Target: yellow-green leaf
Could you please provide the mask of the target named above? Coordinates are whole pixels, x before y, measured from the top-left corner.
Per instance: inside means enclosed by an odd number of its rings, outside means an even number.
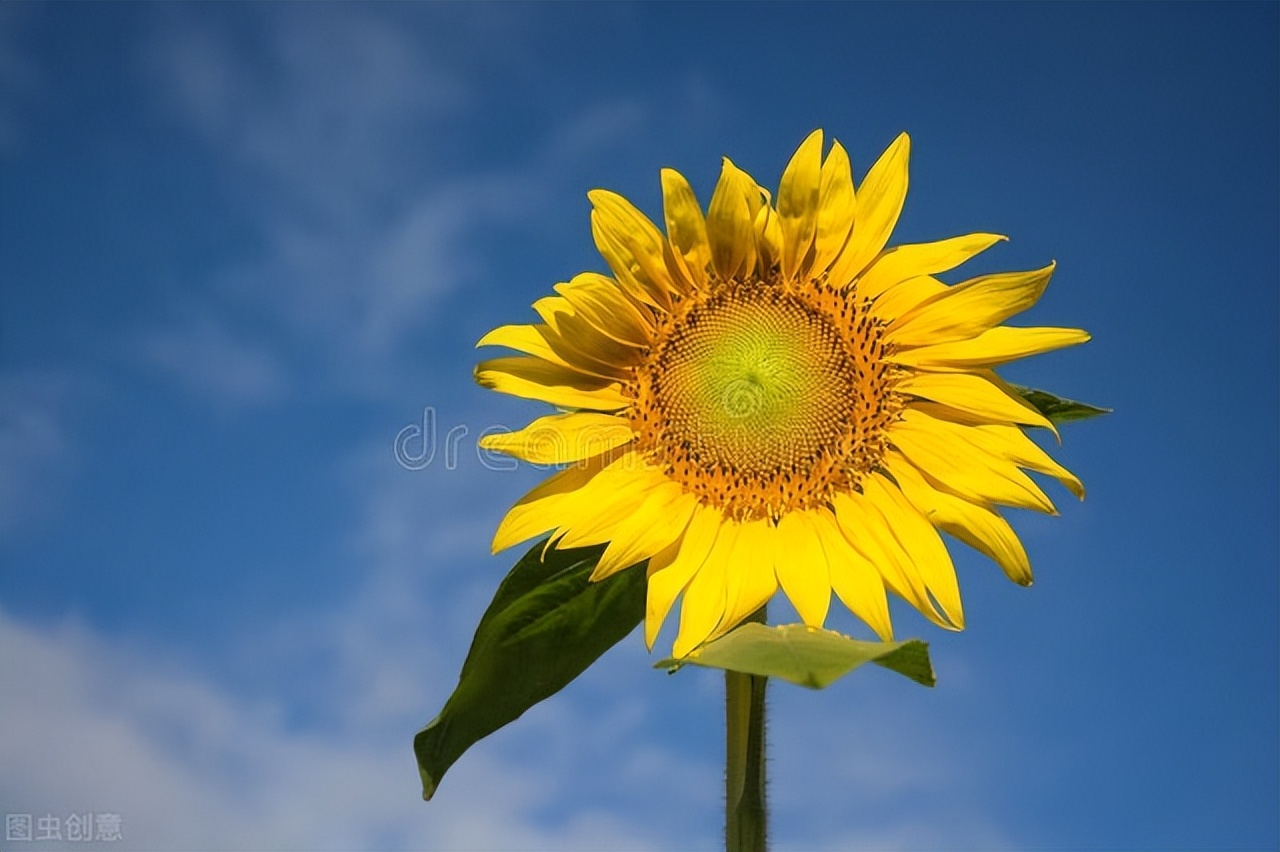
[[[798,624],[770,627],[759,623],[749,622],[679,659],[666,659],[654,665],[673,672],[688,664],[771,677],[778,677],[804,687],[822,689],[857,668],[870,662],[892,670],[926,686],[933,686],[936,681],[925,643],[919,640],[880,642],[856,640],[837,632]]]

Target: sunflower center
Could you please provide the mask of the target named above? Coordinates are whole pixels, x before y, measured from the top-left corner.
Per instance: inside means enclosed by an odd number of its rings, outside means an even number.
[[[780,469],[801,466],[839,434],[840,390],[847,390],[849,367],[837,334],[829,322],[789,298],[758,298],[747,302],[722,298],[692,310],[666,344],[666,370],[655,377],[657,393],[667,420],[668,437],[688,445],[694,457],[747,474],[765,475]]]
[[[879,358],[879,332],[875,325],[827,311],[819,302],[771,285],[737,285],[677,312],[636,378],[636,416],[643,444],[675,479],[737,517],[778,516],[786,510],[821,503],[836,487],[848,487],[867,466],[860,449],[882,424],[873,414],[886,397],[885,365]]]

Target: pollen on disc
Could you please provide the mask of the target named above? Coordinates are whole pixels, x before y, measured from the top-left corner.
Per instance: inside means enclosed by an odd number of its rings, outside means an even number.
[[[647,443],[675,478],[736,516],[777,515],[786,509],[818,502],[836,485],[848,485],[849,465],[857,463],[868,411],[878,407],[882,389],[877,365],[870,362],[840,320],[801,295],[766,286],[733,286],[687,310],[666,331],[641,379],[636,399],[647,425]]]

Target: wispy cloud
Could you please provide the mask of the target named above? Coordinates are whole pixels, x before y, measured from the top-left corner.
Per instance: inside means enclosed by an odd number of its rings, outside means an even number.
[[[403,191],[405,178],[419,175],[414,159],[432,153],[412,150],[412,140],[422,139],[467,102],[467,87],[462,78],[431,60],[435,52],[393,21],[356,7],[333,7],[305,16],[253,13],[254,35],[233,28],[225,17],[212,22],[197,14],[172,17],[155,33],[148,64],[161,88],[161,106],[174,118],[190,127],[211,153],[225,158],[237,169],[236,178],[266,205],[303,219],[324,218],[336,223],[362,222],[374,216],[377,204]]]
[[[368,742],[353,731],[323,734],[287,730],[277,708],[237,698],[154,651],[116,648],[101,636],[70,624],[42,630],[16,621],[0,611],[0,667],[6,684],[0,758],[6,768],[0,789],[7,813],[63,814],[87,812],[120,814],[128,849],[559,848],[615,848],[629,845],[624,825],[570,826],[566,833],[538,826],[531,813],[548,795],[530,770],[479,756],[451,780],[461,793],[447,806],[427,811],[416,795],[417,781],[407,743]]]
[[[55,494],[59,475],[70,459],[72,446],[64,424],[68,398],[73,384],[67,376],[47,371],[8,371],[0,374],[0,537],[8,534],[36,517],[49,506]]]
[[[145,361],[176,378],[183,385],[219,401],[234,404],[251,404],[277,399],[286,385],[283,368],[265,348],[256,346],[236,336],[225,324],[208,315],[194,318],[184,327],[175,326],[150,332],[139,343],[139,355]]]
[[[44,87],[44,80],[36,64],[21,46],[21,35],[28,11],[19,4],[5,4],[0,10],[0,156],[15,153],[24,145],[25,137],[23,113],[41,92]]]
[[[159,110],[186,128],[213,168],[224,175],[233,200],[257,224],[261,249],[241,262],[214,271],[207,281],[188,283],[206,292],[208,311],[202,341],[229,339],[230,316],[249,314],[274,333],[274,359],[306,361],[306,369],[287,370],[292,379],[323,365],[321,382],[368,391],[386,384],[400,346],[427,323],[443,298],[478,272],[472,238],[494,224],[533,214],[531,176],[517,172],[447,174],[438,152],[450,138],[447,124],[470,102],[463,76],[436,63],[431,28],[406,29],[352,7],[330,7],[313,16],[262,15],[255,39],[192,18],[178,17],[156,33],[144,65],[160,86]],[[189,334],[182,326],[156,331],[162,363],[186,362],[180,373],[211,390],[240,385],[243,370],[206,359],[190,345],[177,352],[171,341]]]
[[[772,750],[773,810],[792,848],[829,849],[1006,849],[1020,846],[994,818],[980,796],[989,787],[976,781],[991,770],[991,763],[975,746],[974,739],[987,733],[972,733],[957,741],[965,726],[956,722],[957,712],[939,713],[934,694],[875,668],[857,673],[821,694],[780,684],[773,685],[772,718]],[[951,660],[944,675],[950,693],[965,692],[955,676],[962,666]]]
[[[305,352],[330,361],[330,367],[341,375],[343,367],[384,368],[401,353],[400,347],[413,332],[420,332],[444,299],[479,272],[472,239],[489,225],[514,216],[528,194],[526,182],[519,175],[479,177],[448,182],[405,202],[399,213],[367,231],[336,231],[291,220],[276,220],[268,223],[272,252],[258,266],[238,271],[226,282],[239,299],[275,319],[287,337],[304,347]]]
[[[435,801],[423,804],[409,740],[450,692],[477,613],[497,583],[492,571],[476,570],[486,518],[476,505],[498,474],[480,468],[439,470],[434,479],[395,467],[385,446],[369,446],[344,466],[360,506],[349,545],[361,582],[355,593],[324,612],[312,610],[246,629],[241,647],[229,650],[237,675],[216,675],[217,666],[141,636],[110,636],[74,620],[35,625],[0,610],[0,713],[6,721],[0,728],[0,798],[9,813],[120,813],[129,849],[260,848],[636,849],[686,847],[692,836],[686,815],[715,808],[717,770],[644,736],[655,695],[635,691],[636,682],[663,687],[663,676],[648,670],[638,642],[617,651],[571,690],[529,712],[520,723],[473,749],[451,772]],[[464,526],[469,547],[448,533]],[[655,823],[649,813],[673,814]]]
[[[555,132],[547,147],[551,161],[570,162],[583,155],[594,154],[607,149],[630,137],[641,136],[645,121],[650,115],[650,111],[642,101],[632,98],[618,98],[612,101],[597,105],[574,117]]]

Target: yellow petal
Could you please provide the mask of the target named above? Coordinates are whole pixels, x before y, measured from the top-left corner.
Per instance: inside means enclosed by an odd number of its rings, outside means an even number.
[[[476,366],[475,379],[482,386],[515,396],[543,401],[563,408],[602,411],[614,411],[627,407],[631,401],[621,393],[621,384],[591,377],[574,370],[531,357],[510,357],[487,360]]]
[[[571,500],[561,502],[559,523],[552,537],[557,547],[568,548],[598,545],[611,540],[620,528],[639,508],[652,492],[670,481],[658,469],[642,464],[636,454],[628,454],[623,464],[612,465],[580,489]]]
[[[748,203],[748,208],[752,222],[756,222],[756,217],[763,208],[771,205],[771,196],[767,189],[761,186],[745,171],[739,171],[744,185],[744,190]]]
[[[779,216],[771,206],[766,204],[757,211],[754,223],[758,256],[759,254],[758,267],[764,273],[780,265],[783,239]]]
[[[546,324],[537,328],[555,354],[573,368],[610,381],[629,379],[632,375],[629,368],[643,361],[644,352],[637,348],[622,344],[604,334],[583,317],[568,299],[558,296],[550,296],[535,300],[533,307]]]
[[[945,546],[933,527],[919,510],[907,500],[896,484],[884,479],[878,472],[863,478],[862,486],[867,497],[885,516],[890,530],[909,558],[909,569],[917,573],[951,625],[958,629],[964,629],[964,617],[958,583],[953,563]]]
[[[989,506],[976,504],[931,485],[925,476],[903,457],[891,451],[884,458],[885,466],[909,500],[923,512],[934,525],[994,560],[1009,578],[1020,585],[1029,586],[1032,582],[1032,570],[1025,549],[1007,521]]]
[[[984,422],[1025,424],[1044,427],[1056,433],[1054,425],[1038,411],[1019,397],[1013,395],[991,380],[981,375],[961,372],[941,373],[927,373],[917,372],[899,381],[894,391],[933,401],[973,416]]]
[[[519,431],[483,435],[478,442],[482,448],[505,453],[525,461],[537,464],[561,464],[594,457],[630,442],[636,437],[629,420],[607,414],[591,412],[576,412],[550,415],[539,418]]]
[[[643,274],[633,255],[604,224],[605,217],[597,210],[593,210],[590,215],[591,228],[594,242],[598,251],[613,273],[621,288],[625,290],[630,297],[639,303],[654,306],[664,305],[653,293],[647,283],[642,283]]]
[[[1034,304],[1039,299],[1048,283],[1055,266],[1051,264],[1039,270],[981,276],[952,287],[897,319],[886,331],[886,339],[899,346],[920,346],[975,337]]]
[[[829,608],[832,588],[827,559],[816,531],[804,512],[791,512],[782,516],[777,527],[778,542],[774,559],[777,579],[784,592],[806,624],[816,627],[823,625]]]
[[[826,271],[843,249],[854,224],[856,209],[856,201],[849,158],[844,148],[836,141],[822,166],[821,174],[813,261],[808,275],[816,278]]]
[[[559,508],[570,498],[613,461],[602,456],[569,467],[550,476],[530,491],[516,503],[499,524],[492,543],[492,552],[495,553],[552,529],[559,523]]]
[[[598,250],[630,293],[646,303],[661,307],[669,307],[672,284],[663,255],[665,241],[657,227],[625,198],[613,192],[597,189],[587,194],[594,207],[591,218],[593,234]]]
[[[734,547],[728,553],[726,580],[726,600],[724,617],[710,636],[714,637],[727,633],[766,604],[775,593],[778,586],[774,566],[776,532],[771,521],[764,519],[740,524]]]
[[[732,521],[719,525],[715,539],[705,560],[687,586],[682,600],[678,633],[673,648],[673,657],[682,658],[708,638],[720,623],[725,611],[726,601],[726,575],[731,566],[728,559],[735,546],[740,526]]]
[[[914,412],[929,418],[927,427],[948,433],[956,442],[965,442],[991,455],[1028,469],[1054,477],[1082,500],[1085,493],[1081,481],[1073,474],[1055,461],[1016,426],[995,424],[963,424],[952,421],[947,410],[929,403],[918,403],[913,406]]]
[[[870,562],[881,576],[886,586],[915,607],[937,625],[950,628],[950,624],[937,609],[930,597],[922,577],[912,566],[909,554],[902,547],[889,525],[887,518],[874,501],[856,492],[837,493],[831,503],[838,526],[850,546]]]
[[[648,346],[651,341],[653,326],[652,320],[637,308],[615,281],[597,273],[583,273],[576,276],[568,283],[557,284],[554,289],[570,303],[577,314],[606,336],[617,342],[634,347]]]
[[[681,538],[652,558],[648,571],[645,634],[646,647],[651,649],[663,623],[675,600],[686,588],[695,574],[701,567],[710,551],[723,520],[718,510],[697,505]]]
[[[754,227],[750,199],[750,194],[758,195],[755,181],[737,167],[726,157],[723,161],[722,172],[708,208],[706,227],[715,269],[721,279],[728,279],[754,268],[756,257]]]
[[[971,370],[975,368],[992,367],[1018,359],[1084,343],[1091,339],[1087,332],[1077,329],[1049,327],[1035,327],[1025,328],[997,326],[971,339],[919,347],[885,355],[886,359],[903,365],[933,370]]]
[[[887,322],[891,322],[914,308],[923,302],[947,291],[948,286],[932,276],[918,276],[901,282],[891,287],[879,296],[872,304],[871,313],[877,319]],[[855,287],[854,294],[858,292]]]
[[[485,335],[477,342],[476,347],[489,346],[501,346],[540,358],[565,367],[570,366],[555,353],[547,343],[538,327],[531,325],[505,325],[494,329]]]
[[[697,497],[684,491],[678,483],[670,481],[652,490],[644,502],[616,530],[591,576],[592,581],[603,579],[621,570],[648,559],[668,546],[681,536],[698,501]]]
[[[817,225],[817,216],[821,177],[821,158],[823,135],[821,130],[814,130],[797,150],[783,173],[778,189],[777,208],[783,237],[781,262],[784,278],[790,280],[802,272],[801,266],[813,243]]]
[[[899,282],[922,275],[933,275],[953,269],[998,242],[1006,240],[1005,236],[982,233],[976,233],[928,243],[908,244],[891,247],[880,254],[857,282],[857,295],[874,298]]]
[[[574,317],[576,312],[572,304],[562,296],[544,296],[534,301],[532,307],[543,321],[545,325],[553,330],[558,330],[563,319]]]
[[[833,263],[828,279],[834,287],[842,287],[852,282],[871,262],[886,244],[895,226],[903,206],[908,186],[909,137],[903,132],[889,147],[871,168],[857,191],[857,215],[849,240],[839,258]]]
[[[563,362],[572,370],[599,382],[608,383],[624,383],[634,375],[628,367],[621,364],[610,363],[607,354],[593,353],[586,349],[574,345],[567,339],[545,325],[540,325],[537,329],[559,360],[555,363]]]
[[[707,272],[711,263],[711,253],[704,216],[691,187],[683,175],[673,169],[662,169],[661,175],[668,240],[677,271],[693,290],[705,291],[707,286]]]
[[[892,641],[893,631],[884,582],[880,571],[861,553],[852,547],[839,529],[835,518],[826,509],[802,514],[814,529],[825,556],[832,588],[846,607],[869,626],[882,641]]]
[[[902,414],[902,418],[889,428],[888,436],[892,444],[917,467],[958,495],[979,503],[994,503],[1032,509],[1050,514],[1057,514],[1053,504],[1040,488],[1011,461],[988,451],[941,425],[939,421],[909,407]]]

